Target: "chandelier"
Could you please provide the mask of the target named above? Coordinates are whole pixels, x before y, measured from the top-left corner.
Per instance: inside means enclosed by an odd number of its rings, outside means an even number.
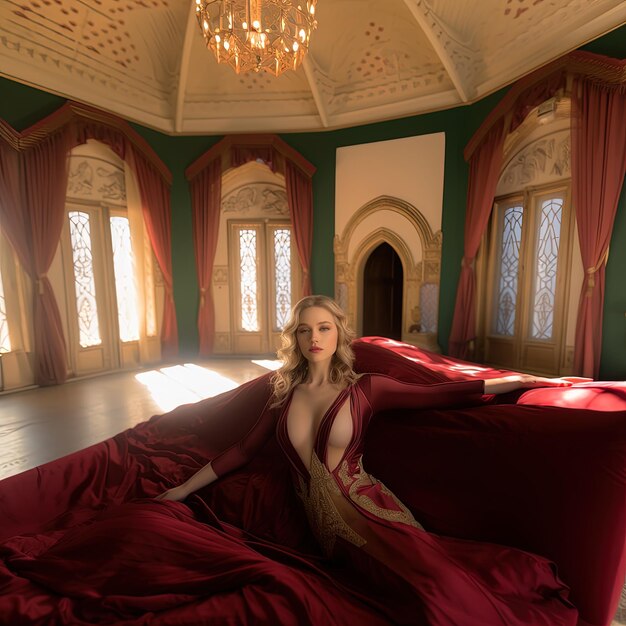
[[[266,71],[277,76],[289,69],[297,69],[307,52],[311,33],[317,25],[315,18],[315,8],[317,0],[196,0],[196,15],[208,48],[212,51],[218,62],[231,64],[237,74],[250,71]]]

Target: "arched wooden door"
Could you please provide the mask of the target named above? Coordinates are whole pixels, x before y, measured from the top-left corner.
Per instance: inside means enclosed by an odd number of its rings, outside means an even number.
[[[363,275],[363,336],[376,335],[401,340],[402,328],[403,276],[402,264],[398,255],[390,245],[383,242],[373,250],[366,262]]]

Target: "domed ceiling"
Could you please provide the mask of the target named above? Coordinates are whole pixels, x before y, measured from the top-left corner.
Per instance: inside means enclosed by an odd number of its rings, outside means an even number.
[[[277,77],[267,74],[236,74],[230,67],[218,64],[206,47],[195,17],[195,0],[1,0],[0,5],[0,75],[61,96],[92,105],[169,134],[217,134],[239,132],[279,132],[323,130],[402,117],[474,102],[542,65],[626,22],[626,3],[622,0],[317,0],[317,27],[311,38],[310,52],[301,67]]]

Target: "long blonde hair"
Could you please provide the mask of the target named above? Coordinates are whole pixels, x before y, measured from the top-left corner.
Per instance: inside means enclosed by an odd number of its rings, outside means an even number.
[[[304,381],[308,373],[308,362],[301,352],[297,342],[296,332],[299,325],[302,312],[306,309],[312,307],[323,307],[332,314],[338,330],[337,347],[336,351],[332,357],[329,377],[330,383],[344,386],[353,383],[359,378],[353,369],[354,355],[351,346],[351,341],[356,335],[348,325],[345,313],[333,299],[322,295],[312,295],[302,299],[293,307],[290,318],[283,329],[281,336],[282,347],[277,352],[278,357],[284,364],[275,372],[271,380],[273,391],[273,400],[272,407],[280,406],[289,395],[293,388]]]

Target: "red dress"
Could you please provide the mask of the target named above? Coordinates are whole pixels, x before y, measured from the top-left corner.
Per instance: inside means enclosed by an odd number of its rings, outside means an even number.
[[[365,432],[375,412],[415,407],[422,409],[447,407],[479,402],[485,389],[483,380],[438,383],[425,385],[402,382],[385,375],[365,374],[353,385],[340,392],[321,420],[314,442],[310,471],[306,468],[288,437],[287,424],[291,396],[286,400],[275,424],[266,412],[242,441],[215,459],[212,465],[219,476],[249,461],[275,428],[278,442],[290,463],[296,492],[304,506],[310,526],[325,556],[348,565],[347,583],[354,576],[369,589],[370,597],[393,623],[439,626],[564,626],[576,624],[577,612],[566,599],[567,589],[555,576],[554,565],[541,557],[516,549],[487,543],[453,539],[427,533],[400,500],[379,481],[364,470],[362,460]],[[336,468],[331,472],[327,466],[328,440],[334,420],[346,400],[350,403],[352,422],[351,440]]]
[[[365,432],[375,412],[393,408],[446,406],[480,401],[483,381],[415,385],[379,375],[364,375],[356,383],[341,392],[323,417],[316,436],[310,473],[287,438],[286,423],[290,398],[281,411],[264,410],[247,435],[211,461],[218,476],[239,468],[252,459],[266,458],[268,448],[256,455],[274,435],[287,461],[273,460],[272,477],[259,479],[267,514],[285,519],[283,541],[262,539],[226,522],[197,496],[189,499],[190,504],[143,500],[112,506],[66,530],[15,537],[0,546],[0,624],[59,625],[75,626],[98,623],[160,626],[182,624],[330,626],[403,624],[438,626],[574,626],[578,614],[566,600],[567,590],[554,575],[552,563],[536,555],[498,545],[442,537],[424,531],[403,504],[364,470],[361,460]],[[349,398],[353,432],[340,464],[330,473],[326,464],[326,452],[333,419]],[[279,499],[285,466],[291,469],[291,480],[323,554],[295,549],[287,537],[298,519],[306,526],[304,513],[297,514],[297,501],[285,480],[286,498]],[[240,401],[261,388],[258,384],[224,402]],[[214,485],[213,492],[228,496],[228,477]]]

